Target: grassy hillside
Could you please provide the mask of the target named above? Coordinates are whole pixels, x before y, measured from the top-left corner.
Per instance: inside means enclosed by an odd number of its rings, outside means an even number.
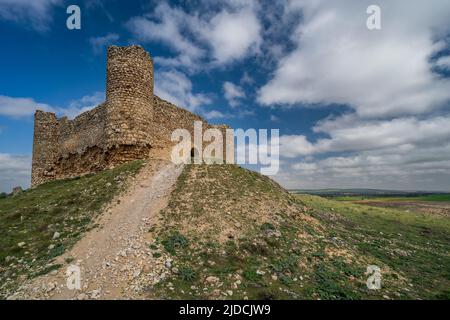
[[[154,255],[171,254],[169,266],[173,270],[170,276],[149,290],[149,298],[190,299],[351,299],[415,298],[422,294],[400,267],[376,252],[356,245],[354,240],[348,237],[347,223],[352,223],[352,227],[357,228],[354,223],[337,213],[327,210],[320,204],[316,206],[312,197],[303,198],[290,194],[268,178],[233,165],[192,165],[186,167],[173,193],[168,207],[163,211],[159,225],[148,232],[157,241],[151,246]],[[382,268],[383,288],[378,291],[367,290],[365,273],[367,266],[373,264]],[[332,222],[344,226],[336,228]]]
[[[450,219],[430,214],[423,214],[335,201],[315,196],[290,194],[270,179],[234,165],[187,165],[179,178],[166,208],[160,212],[159,219],[148,231],[145,237],[153,257],[162,259],[164,277],[157,284],[145,288],[147,298],[190,299],[450,299]],[[95,218],[117,193],[126,187],[128,179],[141,169],[142,162],[134,162],[115,169],[79,178],[48,183],[15,196],[0,199],[0,298],[4,298],[23,281],[59,268],[54,259],[72,246],[90,228],[95,227]],[[369,290],[366,285],[368,265],[380,266],[382,274],[382,290]]]
[[[93,227],[92,221],[101,210],[104,205],[110,202],[117,193],[125,187],[125,182],[129,176],[134,175],[142,165],[138,160],[112,170],[108,170],[94,175],[87,175],[79,178],[50,182],[33,189],[22,192],[16,196],[0,199],[0,297],[5,298],[10,290],[15,288],[23,280],[47,273],[62,266],[51,263],[55,257],[59,256],[79,239],[87,229]]]

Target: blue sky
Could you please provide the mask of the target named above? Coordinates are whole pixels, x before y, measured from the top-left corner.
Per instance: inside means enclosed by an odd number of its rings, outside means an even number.
[[[418,190],[450,190],[450,2],[443,0],[425,1],[366,1],[278,0],[269,2],[192,0],[188,1],[135,1],[101,0],[72,1],[56,0],[0,0],[0,165],[0,191],[9,191],[15,185],[29,186],[33,128],[32,114],[38,108],[73,117],[104,100],[106,52],[107,45],[141,44],[152,55],[155,65],[155,91],[159,96],[206,117],[211,123],[226,123],[235,128],[280,128],[280,172],[274,178],[288,188],[342,188],[359,187]],[[381,7],[382,30],[369,31],[366,26],[367,7],[374,2]],[[81,7],[81,30],[68,30],[66,9],[72,3]]]

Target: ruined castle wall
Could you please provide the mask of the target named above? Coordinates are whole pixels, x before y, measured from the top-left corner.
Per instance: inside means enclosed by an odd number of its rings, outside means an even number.
[[[65,118],[57,119],[55,114],[37,111],[35,117],[35,129],[33,155],[32,185],[36,185],[50,180],[74,176],[89,172],[95,171],[104,167],[99,167],[99,154],[102,154],[103,147],[105,140],[104,130],[106,117],[106,106],[103,104],[95,108],[80,115],[73,120]]]
[[[32,186],[40,184],[53,178],[51,173],[47,171],[54,163],[55,156],[58,151],[57,134],[58,122],[55,114],[38,110],[35,114],[34,125],[33,153],[32,162]]]
[[[77,153],[83,153],[90,147],[104,145],[105,141],[106,108],[107,105],[103,104],[94,109],[81,114],[73,120],[69,120],[66,118],[59,119],[58,136],[59,155],[62,157]]]
[[[203,134],[207,129],[213,128],[222,131],[223,141],[223,155],[217,155],[226,161],[226,157],[225,153],[227,149],[226,131],[229,127],[225,125],[216,126],[208,124],[206,120],[199,116],[187,110],[180,108],[175,105],[156,96],[154,96],[154,125],[158,130],[154,133],[157,138],[153,145],[156,148],[166,149],[165,156],[170,158],[170,150],[176,142],[171,142],[171,135],[174,130],[179,129],[186,129],[190,132],[192,139],[192,146],[196,148],[194,137],[194,121],[202,121],[202,130]],[[234,159],[234,140],[229,139],[228,142],[230,145],[228,150],[233,150],[233,154],[230,154],[230,159]],[[229,163],[235,162],[230,160]],[[203,144],[208,144],[208,141]]]
[[[170,159],[171,147],[177,142],[171,142],[171,135],[174,130],[181,128],[187,129],[194,139],[194,121],[201,121],[203,125],[202,131],[215,127],[225,132],[227,126],[211,126],[202,118],[158,97],[153,94],[153,65],[150,55],[140,46],[121,47],[112,46],[108,48],[106,95],[106,101],[94,109],[86,112],[71,120],[64,118],[58,119],[54,113],[36,111],[35,118],[32,173],[32,187],[47,181],[81,175],[112,167],[135,159],[159,158]]]

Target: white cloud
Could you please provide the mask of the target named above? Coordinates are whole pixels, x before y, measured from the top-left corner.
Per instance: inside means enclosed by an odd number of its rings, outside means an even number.
[[[86,111],[88,111],[94,108],[100,104],[105,101],[105,92],[95,92],[91,95],[86,95],[79,99],[71,101],[67,107],[58,109],[58,113],[71,119]]]
[[[95,107],[104,101],[105,97],[104,92],[96,92],[93,94],[84,96],[80,99],[71,101],[68,106],[64,108],[62,107],[52,106],[44,103],[40,103],[31,98],[11,97],[0,95],[0,116],[5,116],[15,118],[22,118],[31,116],[38,110],[55,113],[59,116],[66,116],[71,119],[72,119],[81,113],[89,110]]]
[[[246,97],[245,91],[239,86],[227,81],[223,83],[223,86],[224,96],[230,105],[230,106],[234,107],[238,106],[240,102],[239,100]]]
[[[52,20],[52,11],[53,7],[62,5],[63,0],[32,0],[34,1],[26,0],[0,0],[0,19],[14,22],[28,24],[27,27],[30,27],[40,32],[47,31]]]
[[[368,31],[365,25],[367,3],[358,1],[342,1],[338,2],[312,1],[290,1],[290,10],[302,9],[305,17],[291,37],[298,47],[281,59],[272,79],[259,92],[258,101],[263,104],[347,104],[363,117],[387,117],[405,114],[418,114],[425,113],[443,106],[450,100],[450,80],[433,74],[429,58],[442,48],[442,43],[436,42],[437,37],[450,28],[450,2],[437,0],[429,2],[417,1],[379,1],[382,11],[382,31]]]
[[[275,107],[279,105],[318,107],[329,104],[341,104],[351,108],[346,114],[338,117],[330,117],[315,124],[312,135],[285,135],[280,137],[280,155],[282,159],[282,171],[276,179],[288,187],[320,188],[329,187],[358,187],[442,190],[450,190],[450,137],[448,108],[450,101],[450,79],[434,73],[436,69],[446,70],[448,65],[448,42],[445,38],[450,30],[450,2],[442,0],[423,1],[378,1],[382,11],[382,31],[369,31],[366,27],[366,9],[370,2],[342,0],[338,3],[321,0],[286,1],[284,18],[297,12],[301,12],[301,18],[291,35],[293,49],[277,48],[280,58],[271,78],[258,92],[258,103]],[[262,46],[263,50],[270,50],[267,43]]]
[[[157,41],[164,43],[174,50],[180,55],[176,58],[172,58],[172,64],[177,64],[186,63],[186,67],[194,67],[194,62],[204,56],[205,52],[185,34],[190,25],[198,24],[196,17],[190,16],[181,9],[171,7],[164,2],[157,5],[154,11],[150,14],[131,18],[125,25],[131,33],[140,40],[144,42]]]
[[[282,171],[276,179],[286,186],[292,188],[368,188],[441,191],[450,191],[450,144],[444,143],[444,145],[423,147],[418,148],[412,145],[402,148],[395,148],[380,150],[375,150],[342,156],[330,157],[323,159],[313,159],[293,162],[283,162]]]
[[[43,103],[39,103],[35,101],[31,98],[16,98],[5,96],[0,95],[0,115],[13,117],[14,118],[27,117],[33,115],[37,109],[44,111],[51,112],[55,112],[55,109],[51,106],[47,104]]]
[[[262,41],[261,36],[261,25],[254,11],[249,9],[245,9],[237,12],[233,12],[223,11],[213,17],[209,22],[206,28],[201,29],[203,37],[213,49],[213,56],[218,64],[228,63],[234,60],[238,60],[243,58],[248,54],[258,52]]]
[[[13,155],[4,153],[0,153],[0,192],[4,192],[8,193],[11,192],[12,188],[16,186],[20,186],[27,189],[30,185],[31,175],[31,156],[27,155]]]
[[[450,139],[450,116],[438,116],[421,120],[412,117],[386,120],[353,122],[351,126],[347,126],[346,120],[329,120],[320,122],[314,127],[314,131],[318,133],[325,133],[331,137],[318,139],[315,143],[310,142],[305,136],[301,135],[280,136],[281,151],[281,155],[289,158],[308,155],[333,152],[353,152],[384,149],[409,145],[415,145],[422,146],[439,144]]]
[[[203,93],[192,93],[192,82],[188,79],[184,73],[174,70],[169,71],[157,72],[155,76],[155,94],[162,98],[167,100],[176,105],[187,108],[191,111],[196,111],[200,106],[210,104],[212,101],[210,97]]]
[[[109,33],[104,36],[94,37],[89,38],[89,43],[90,43],[95,54],[102,54],[107,46],[112,44],[116,42],[120,37],[120,36],[114,33]]]
[[[228,118],[229,116],[217,110],[212,110],[204,113],[205,118],[209,120],[224,118]]]
[[[443,69],[450,70],[450,56],[445,56],[438,59],[435,64],[436,66]]]
[[[361,120],[355,115],[348,115],[334,119],[327,119],[316,124],[313,129],[316,133],[329,135],[329,138],[320,138],[313,142],[308,140],[306,136],[300,135],[280,136],[280,155],[282,159],[282,171],[276,179],[287,187],[309,188],[323,188],[327,187],[348,188],[380,188],[438,190],[450,190],[450,130],[448,125],[450,116],[434,116],[422,119],[411,117],[386,120]]]
[[[162,42],[178,54],[174,57],[155,57],[162,65],[173,67],[181,67],[194,71],[206,66],[221,66],[243,58],[252,53],[257,53],[262,40],[260,35],[261,27],[253,5],[237,2],[222,4],[222,8],[218,11],[213,10],[207,5],[195,12],[187,12],[182,9],[163,2],[158,4],[152,13],[132,18],[125,24],[129,31],[142,42]]]

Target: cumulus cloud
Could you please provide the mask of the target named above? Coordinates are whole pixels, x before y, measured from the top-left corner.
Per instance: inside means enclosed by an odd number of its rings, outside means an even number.
[[[228,63],[228,62],[241,59],[249,53],[257,52],[262,41],[260,33],[261,27],[255,12],[249,9],[245,9],[237,12],[233,12],[223,11],[213,17],[208,23],[208,28],[201,28],[203,37],[213,49],[213,56],[218,64]]]
[[[116,42],[120,37],[120,36],[114,33],[109,33],[104,36],[94,37],[89,38],[89,42],[95,54],[99,54],[103,53],[103,52],[107,46],[112,44]]]
[[[186,63],[185,67],[194,67],[196,61],[205,55],[205,51],[187,36],[186,32],[190,25],[195,25],[199,23],[196,17],[190,16],[181,9],[171,7],[164,2],[157,5],[155,9],[152,13],[131,18],[126,24],[127,28],[135,37],[144,42],[150,42],[152,41],[164,43],[180,55],[172,59],[161,58],[160,62],[173,66]]]
[[[224,65],[243,58],[252,53],[258,52],[262,40],[260,35],[261,27],[253,5],[249,4],[234,2],[223,5],[219,11],[214,10],[207,5],[194,12],[188,12],[181,8],[162,2],[157,5],[153,12],[132,18],[125,24],[129,31],[138,39],[145,42],[155,41],[165,44],[178,54],[173,57],[157,57],[161,64],[172,67],[183,67],[194,70],[199,68],[201,61],[203,65]]]
[[[450,70],[450,56],[445,56],[438,59],[435,64],[438,68],[447,69],[445,70]]]
[[[437,0],[432,3],[419,1],[379,1],[382,11],[382,31],[369,31],[365,25],[367,3],[363,1],[344,1],[337,3],[326,1],[290,1],[290,10],[302,10],[305,17],[292,36],[298,47],[281,59],[272,79],[259,90],[258,102],[266,105],[280,104],[347,104],[363,117],[387,117],[405,114],[421,114],[446,105],[450,99],[450,81],[433,73],[429,58],[443,49],[438,36],[450,27],[450,2]]]
[[[227,81],[223,83],[223,86],[224,96],[230,105],[230,106],[235,107],[239,105],[240,101],[240,99],[247,97],[246,96],[245,92],[242,87],[239,86]]]
[[[359,123],[355,123],[351,126],[347,126],[346,119],[339,123],[340,120],[335,121],[331,120],[320,122],[313,128],[315,132],[324,132],[331,137],[318,139],[315,143],[308,141],[307,137],[300,135],[289,135],[280,137],[282,155],[286,157],[292,157],[310,155],[331,152],[348,152],[374,150],[412,145],[423,146],[440,144],[444,141],[450,140],[450,128],[447,123],[450,123],[450,116],[438,116],[420,120],[413,117],[406,118],[394,119],[387,121],[363,121]]]
[[[36,110],[40,110],[55,113],[59,116],[66,116],[71,119],[72,119],[81,113],[90,110],[105,100],[105,96],[103,92],[96,92],[93,94],[84,96],[79,99],[71,101],[67,107],[52,106],[45,103],[40,103],[31,98],[11,97],[0,95],[0,116],[5,116],[15,118],[23,118],[32,116]]]
[[[299,11],[302,15],[290,36],[293,49],[279,48],[280,58],[269,81],[258,90],[258,102],[265,106],[322,107],[326,105],[342,105],[348,108],[345,115],[330,117],[316,123],[312,129],[313,134],[303,135],[285,135],[280,137],[280,153],[283,170],[276,179],[290,187],[320,188],[325,187],[360,187],[414,189],[450,189],[449,152],[450,132],[447,127],[450,122],[448,111],[450,100],[450,79],[444,75],[435,73],[436,69],[447,70],[449,63],[447,34],[450,30],[450,5],[448,1],[436,0],[425,3],[420,1],[378,1],[382,11],[382,30],[370,32],[366,27],[366,9],[371,2],[343,0],[338,3],[320,0],[285,1],[285,10],[281,20]]]
[[[435,116],[419,119],[414,117],[400,118],[388,120],[362,120],[353,114],[334,119],[328,119],[318,122],[313,129],[316,133],[327,134],[330,138],[321,138],[311,142],[305,135],[285,135],[280,137],[280,155],[283,160],[282,171],[276,179],[290,188],[325,188],[329,187],[344,188],[383,188],[450,191],[450,143],[450,131],[448,127],[450,115]]]
[[[411,145],[389,149],[367,151],[343,156],[333,156],[322,159],[314,159],[290,162],[284,162],[282,172],[276,177],[278,181],[291,188],[370,188],[410,190],[450,191],[449,183],[450,179],[450,145],[446,143],[438,146],[418,147]]]
[[[157,72],[155,76],[155,92],[158,96],[171,102],[181,107],[185,107],[191,111],[197,110],[200,106],[209,104],[213,101],[207,94],[201,93],[193,93],[192,83],[184,73],[174,70]]]
[[[44,103],[39,103],[35,101],[31,98],[17,98],[0,95],[0,115],[9,116],[15,118],[27,117],[33,114],[37,109],[44,111],[50,112],[54,112],[56,110],[51,106]]]
[[[28,27],[30,27],[40,32],[47,31],[52,21],[52,11],[53,7],[62,5],[63,0],[35,0],[31,1],[27,0],[0,0],[0,19],[24,24]]]
[[[223,112],[216,110],[212,110],[204,113],[205,118],[209,120],[224,118],[226,118],[230,116],[228,115],[223,113]]]
[[[12,188],[16,186],[20,186],[27,189],[30,185],[31,175],[31,156],[27,155],[15,155],[4,153],[0,153],[0,192],[4,192],[8,193],[11,192]]]
[[[79,99],[71,101],[68,106],[69,107],[63,108],[59,108],[56,112],[71,119],[75,118],[75,117],[84,112],[90,110],[94,108],[100,104],[105,101],[105,92],[94,92],[93,94],[84,96]]]

